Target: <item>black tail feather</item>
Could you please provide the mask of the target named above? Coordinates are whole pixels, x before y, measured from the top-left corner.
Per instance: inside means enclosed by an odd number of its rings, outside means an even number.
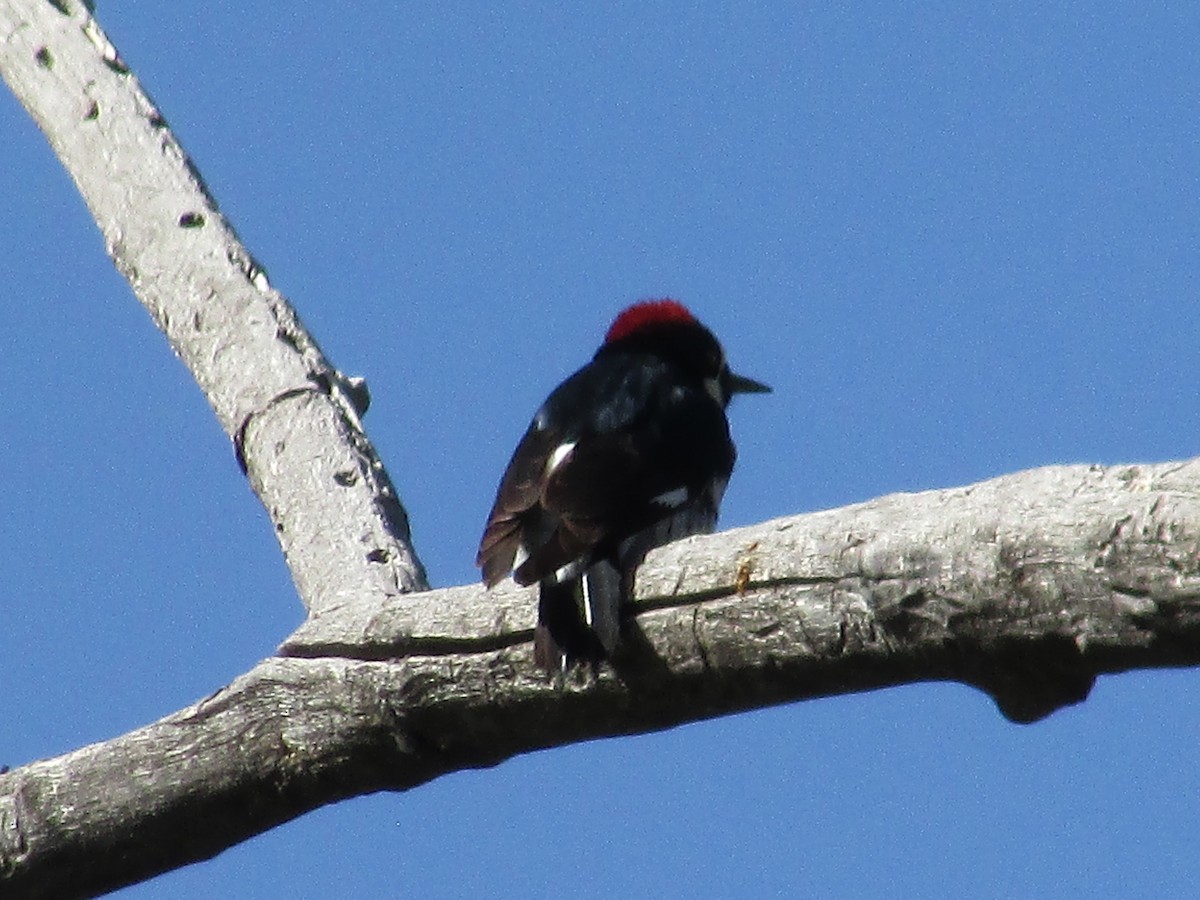
[[[611,657],[620,639],[622,610],[626,597],[622,575],[615,565],[607,561],[598,561],[586,571],[583,581],[583,605],[584,617],[592,633],[603,649],[606,657]]]
[[[559,671],[580,661],[596,665],[611,656],[619,641],[624,597],[623,580],[618,569],[607,561],[592,565],[582,576],[562,582],[546,579],[540,583],[538,621],[534,639],[535,663],[547,671]]]

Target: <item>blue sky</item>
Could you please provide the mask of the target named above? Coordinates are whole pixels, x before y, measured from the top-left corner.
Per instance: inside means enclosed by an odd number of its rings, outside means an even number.
[[[417,547],[437,586],[473,581],[473,552],[500,473],[528,418],[550,388],[589,357],[614,312],[633,299],[679,296],[720,335],[736,368],[776,387],[730,410],[741,457],[723,508],[727,526],[1062,462],[1154,462],[1196,454],[1200,261],[1200,7],[1191,2],[911,3],[505,5],[290,5],[216,2],[167,11],[161,3],[100,4],[101,22],[164,112],[237,229],[339,368],[368,378],[374,399],[366,423],[411,514]],[[1006,723],[984,696],[959,685],[922,685],[782,707],[644,736],[534,753],[487,771],[455,774],[407,794],[379,795],[328,807],[205,862],[120,893],[121,898],[404,896],[1186,897],[1196,894],[1194,837],[1200,828],[1198,673],[1179,670],[1102,678],[1087,703],[1026,728]],[[200,393],[106,258],[98,233],[46,143],[7,92],[0,93],[0,313],[5,516],[0,517],[0,763],[16,765],[128,731],[206,695],[271,652],[303,616],[267,521]]]

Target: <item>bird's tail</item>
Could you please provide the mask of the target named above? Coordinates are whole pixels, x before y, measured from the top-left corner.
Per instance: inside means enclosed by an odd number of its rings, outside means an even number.
[[[546,579],[540,582],[538,622],[534,637],[535,662],[539,667],[552,671],[559,671],[581,661],[595,665],[612,655],[620,638],[622,610],[626,591],[620,571],[610,562],[602,561],[594,564],[578,577],[561,581]]]

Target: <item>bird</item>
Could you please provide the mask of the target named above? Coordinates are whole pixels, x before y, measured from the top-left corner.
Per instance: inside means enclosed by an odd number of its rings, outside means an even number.
[[[622,616],[632,595],[634,571],[650,550],[689,535],[711,532],[737,456],[725,411],[734,394],[771,392],[767,385],[732,372],[718,339],[681,302],[669,298],[637,302],[616,315],[593,359],[556,387],[534,415],[500,481],[475,560],[489,589],[511,573],[517,585],[539,585],[538,617],[534,635],[534,662],[542,670],[564,672],[576,663],[599,664],[612,656],[620,640]]]

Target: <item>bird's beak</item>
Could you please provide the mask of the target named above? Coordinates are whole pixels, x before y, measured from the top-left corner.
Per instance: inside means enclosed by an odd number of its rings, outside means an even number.
[[[769,393],[773,391],[771,387],[755,380],[730,372],[728,377],[727,386],[729,395],[740,393]]]

